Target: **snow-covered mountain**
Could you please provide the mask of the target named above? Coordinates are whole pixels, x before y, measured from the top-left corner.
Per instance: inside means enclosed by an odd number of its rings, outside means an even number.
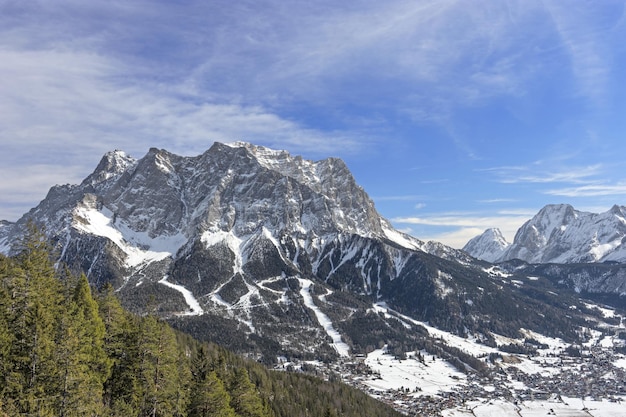
[[[488,230],[483,234],[469,241],[463,249],[472,256],[493,262],[500,262],[517,259],[530,263],[587,263],[611,261],[626,262],[626,207],[614,205],[609,211],[600,214],[579,211],[566,204],[547,205],[521,227],[516,234],[513,243],[509,245],[503,238]]]
[[[434,242],[426,243],[395,230],[380,214],[341,160],[330,158],[315,162],[287,153],[245,143],[215,144],[200,156],[184,157],[154,148],[137,160],[118,150],[105,155],[93,173],[80,184],[54,186],[43,201],[15,223],[0,224],[0,248],[5,254],[24,233],[30,220],[44,227],[62,261],[73,269],[83,271],[95,286],[112,283],[127,308],[140,313],[156,312],[178,327],[201,338],[210,338],[239,351],[261,354],[267,361],[279,355],[318,358],[368,351],[384,343],[418,347],[426,334],[409,328],[374,308],[381,303],[407,316],[459,334],[474,334],[491,341],[493,332],[518,338],[520,326],[569,339],[576,337],[576,323],[583,318],[567,308],[580,303],[573,294],[558,291],[551,280],[528,280],[520,287],[520,279],[454,249]],[[545,292],[546,303],[536,302],[535,291]]]
[[[463,248],[464,251],[477,258],[492,262],[498,260],[510,245],[502,234],[498,228],[491,228],[486,230],[482,234],[471,239]]]

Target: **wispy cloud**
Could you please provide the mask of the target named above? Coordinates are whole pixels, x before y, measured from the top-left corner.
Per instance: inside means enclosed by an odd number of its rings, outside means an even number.
[[[414,201],[419,200],[424,198],[424,196],[422,195],[396,195],[394,196],[377,196],[372,198],[376,201]]]
[[[551,17],[555,28],[570,58],[572,71],[577,81],[576,89],[577,94],[586,97],[594,107],[608,104],[607,97],[609,93],[609,82],[613,68],[611,54],[608,50],[611,44],[610,39],[620,34],[615,33],[615,27],[607,21],[607,16],[599,13],[597,8],[591,3],[577,3],[576,7],[557,1],[549,1],[545,3],[545,8]],[[616,12],[623,12],[624,5],[615,3]]]
[[[427,233],[419,236],[419,239],[427,241],[436,241],[457,249],[462,249],[469,240],[481,234],[486,229],[465,227],[463,228],[459,228],[451,231],[429,234]]]
[[[471,238],[481,233],[488,228],[498,227],[506,238],[511,241],[520,226],[535,214],[537,210],[523,209],[512,210],[508,209],[492,214],[486,215],[479,212],[455,212],[426,214],[419,216],[396,217],[390,220],[396,225],[406,225],[425,226],[424,232],[417,237],[421,239],[436,240],[454,247],[460,248]]]
[[[609,184],[601,185],[586,185],[578,187],[568,187],[557,189],[553,189],[545,191],[545,194],[558,196],[571,197],[587,197],[610,196],[622,196],[626,195],[626,184],[622,183],[610,185]]]
[[[550,165],[542,162],[528,165],[529,166],[508,166],[483,169],[483,171],[491,172],[497,177],[497,181],[505,184],[524,183],[588,183],[597,181],[597,177],[603,172],[604,168],[603,164],[599,164],[584,166],[578,166],[574,165],[566,166],[561,163],[562,167],[559,169],[545,169],[542,165]]]
[[[479,203],[493,204],[500,203],[514,202],[518,200],[510,198],[509,198],[497,198],[493,199],[490,199],[478,200]]]
[[[4,209],[12,202],[23,201],[22,214],[43,197],[47,188],[57,183],[72,182],[87,175],[104,152],[118,148],[140,157],[151,147],[161,147],[180,154],[193,155],[203,152],[215,141],[246,140],[307,155],[311,157],[356,153],[368,148],[374,140],[361,132],[354,132],[309,128],[258,105],[245,105],[233,102],[199,100],[181,93],[177,86],[168,86],[141,79],[126,80],[127,63],[82,51],[24,50],[5,48],[0,50],[0,138],[0,165],[4,167],[0,218],[15,220],[16,207],[10,211]],[[50,169],[50,175],[42,176],[38,168],[45,165]]]

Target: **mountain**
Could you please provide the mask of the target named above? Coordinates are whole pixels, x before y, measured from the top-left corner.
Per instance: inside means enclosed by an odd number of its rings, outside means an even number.
[[[614,205],[608,212],[598,214],[579,211],[566,204],[547,205],[521,227],[516,234],[513,243],[507,246],[501,238],[488,231],[482,235],[471,240],[463,249],[472,256],[493,262],[501,262],[516,259],[535,264],[544,263],[590,263],[612,261],[621,263],[626,261],[626,245],[624,245],[626,234],[626,207]]]
[[[498,228],[491,228],[486,230],[482,234],[471,239],[463,248],[464,251],[477,258],[492,262],[493,262],[500,258],[502,255],[510,245],[506,240]]]
[[[15,223],[4,223],[0,229],[0,250],[12,254],[31,221],[41,226],[54,244],[60,262],[85,273],[94,287],[112,283],[126,308],[141,314],[155,313],[169,320],[173,325],[201,339],[209,339],[272,364],[279,357],[332,360],[390,345],[402,351],[424,349],[433,343],[426,328],[415,323],[427,323],[450,332],[494,343],[496,336],[522,337],[522,328],[568,340],[578,340],[580,327],[589,325],[589,313],[577,294],[550,277],[528,279],[520,271],[507,271],[436,242],[424,242],[395,230],[376,210],[371,199],[355,181],[344,162],[334,157],[315,162],[288,153],[240,142],[229,144],[216,143],[200,156],[185,157],[154,148],[138,160],[118,150],[105,155],[92,174],[79,185],[54,185],[44,200]],[[471,369],[484,367],[478,359]]]

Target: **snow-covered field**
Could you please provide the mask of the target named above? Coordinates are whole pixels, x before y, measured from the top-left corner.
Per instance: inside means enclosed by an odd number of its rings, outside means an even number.
[[[533,401],[523,402],[516,404],[502,400],[476,401],[468,402],[466,406],[462,409],[456,409],[442,410],[442,417],[537,417],[541,416],[576,417],[624,417],[626,414],[626,404],[616,402],[602,401],[583,401],[580,399],[562,398],[562,401]]]
[[[408,389],[412,392],[419,388],[421,394],[429,394],[434,395],[453,388],[466,380],[466,376],[457,370],[448,363],[425,352],[421,353],[427,358],[422,364],[413,354],[404,360],[395,359],[393,355],[387,354],[385,349],[378,349],[369,354],[364,362],[375,372],[380,376],[364,381],[364,384],[376,390],[382,391],[391,390]]]
[[[444,360],[426,352],[406,352],[407,359],[400,360],[382,348],[369,353],[363,362],[373,371],[372,375],[355,377],[356,384],[374,396],[389,402],[406,412],[426,416],[461,417],[533,417],[537,416],[598,417],[626,416],[626,357],[613,351],[615,346],[624,345],[615,334],[625,330],[623,324],[613,328],[615,336],[588,330],[589,341],[579,347],[583,350],[583,357],[570,357],[565,354],[568,344],[561,340],[522,329],[523,336],[543,344],[534,355],[520,355],[501,352],[497,348],[485,346],[472,337],[462,338],[402,315],[382,303],[373,305],[375,311],[398,319],[406,326],[424,326],[431,336],[476,357],[484,357],[490,353],[498,353],[503,357],[489,367],[500,369],[487,379],[475,375],[461,373]],[[498,346],[524,341],[494,335]]]

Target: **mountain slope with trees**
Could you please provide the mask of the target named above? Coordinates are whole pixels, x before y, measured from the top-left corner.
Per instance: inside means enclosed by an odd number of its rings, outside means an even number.
[[[342,384],[326,382],[312,377],[293,373],[270,371],[257,363],[245,360],[211,343],[203,343],[175,330],[151,313],[140,317],[123,309],[111,286],[107,285],[94,296],[84,274],[75,275],[53,264],[46,236],[31,227],[29,234],[20,244],[20,253],[11,257],[0,256],[0,416],[122,416],[126,417],[205,416],[277,417],[282,416],[400,416],[396,412],[359,391]]]

